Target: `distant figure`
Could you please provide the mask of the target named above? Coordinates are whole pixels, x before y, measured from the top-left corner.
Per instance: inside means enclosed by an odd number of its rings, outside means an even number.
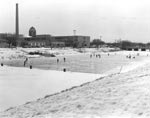
[[[129,55],[128,58],[131,59],[131,55]]]
[[[59,59],[57,59],[57,64],[59,61]]]
[[[99,58],[101,58],[101,55],[99,53]]]
[[[90,55],[90,58],[92,58],[92,55]]]
[[[64,62],[66,62],[66,58],[64,56]]]
[[[28,58],[26,58],[24,62],[24,68],[28,60]]]
[[[110,55],[108,52],[108,57]]]

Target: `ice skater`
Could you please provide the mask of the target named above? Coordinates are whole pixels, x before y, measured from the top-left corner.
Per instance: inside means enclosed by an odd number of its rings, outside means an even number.
[[[57,63],[59,63],[59,59],[57,59]]]
[[[101,58],[101,55],[99,53],[99,58]]]
[[[131,55],[129,55],[128,58],[131,59]]]
[[[26,58],[24,62],[24,68],[28,60],[28,58]]]
[[[64,56],[64,62],[66,62],[66,58]]]

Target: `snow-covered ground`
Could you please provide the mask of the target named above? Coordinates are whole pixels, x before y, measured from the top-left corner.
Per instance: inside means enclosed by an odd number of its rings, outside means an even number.
[[[87,82],[92,81],[104,75],[94,74],[83,73],[69,72],[58,71],[46,70],[34,69],[24,68],[14,67],[2,66],[4,67],[0,67],[0,109],[3,110],[9,107],[19,105],[24,103],[28,101],[34,100],[47,94],[52,94],[71,87],[73,86],[77,86],[83,83]]]
[[[150,116],[150,79],[149,81],[150,75],[150,61],[146,60],[141,63],[137,68],[131,71],[128,65],[128,68],[130,71],[118,74],[115,74],[104,77],[99,78],[94,81],[85,83],[77,87],[74,87],[52,95],[47,95],[43,98],[38,99],[38,100],[21,105],[17,107],[11,108],[0,114],[0,117],[5,118],[62,118],[121,118],[139,118],[137,117],[144,118],[149,118]],[[61,78],[60,82],[64,76],[69,77],[66,82],[70,79],[76,74],[66,73],[62,72],[62,74],[58,73]],[[40,79],[46,77],[47,70],[42,72]],[[14,69],[10,67],[5,67],[0,71],[7,69],[11,69],[13,74]],[[27,76],[30,72],[34,70],[29,70],[25,69]],[[32,72],[33,76],[35,76],[39,70],[35,70],[36,73]],[[18,68],[20,70],[16,70],[21,73],[22,69]],[[3,76],[9,76],[4,74]],[[43,84],[41,82],[37,84]],[[30,87],[27,89],[33,89]],[[18,86],[20,85],[18,81]],[[40,93],[42,91],[39,91],[39,95]]]
[[[0,48],[0,59],[14,59],[18,58],[33,57],[39,57],[39,55],[30,55],[27,53],[32,52],[38,52],[46,54],[54,54],[56,56],[60,56],[75,55],[85,53],[93,53],[97,54],[95,53],[109,54],[107,53],[114,54],[119,54],[128,55],[130,54],[136,56],[137,54],[142,55],[146,55],[144,56],[150,55],[150,52],[148,51],[119,51],[115,52],[111,50],[116,50],[112,48],[98,48],[100,49],[94,48],[84,48],[80,49],[70,48],[52,48],[54,49],[48,48]]]
[[[27,53],[32,52],[39,52],[45,54],[53,54],[57,56],[65,55],[69,55],[80,54],[80,53],[77,49],[67,48],[63,49],[59,48],[54,49],[46,48],[0,48],[0,59],[18,59],[28,57],[41,57],[38,55],[30,55]]]
[[[139,62],[133,62],[128,65],[124,65],[121,69],[120,67],[102,75],[96,74],[78,73],[57,71],[47,70],[34,69],[14,67],[10,67],[6,66],[0,67],[0,106],[5,106],[5,108],[9,106],[15,106],[26,102],[28,103],[17,107],[11,108],[2,113],[1,113],[0,117],[11,118],[28,118],[32,117],[37,118],[53,118],[67,117],[71,118],[82,117],[104,117],[128,117],[139,117],[143,116],[148,117],[150,116],[148,110],[150,110],[149,105],[150,92],[149,91],[150,82],[148,78],[150,77],[150,60],[149,58],[150,52],[130,51],[108,52],[107,53],[99,51],[95,51],[98,49],[85,49],[84,52],[89,53],[104,53],[130,55],[134,56],[141,55],[146,57],[143,61]],[[24,49],[21,48],[17,49],[0,49],[0,54],[1,59],[24,58],[29,54],[26,52],[37,51],[47,53],[51,53],[58,55],[63,55],[82,54],[74,49],[54,49],[53,52],[49,49],[42,48],[40,49]],[[119,74],[115,73],[116,69],[120,69]],[[41,98],[37,100],[32,102],[27,102],[30,101],[37,98]],[[47,95],[52,93],[57,93],[54,95]],[[15,101],[19,101],[16,105]],[[40,97],[45,96],[44,99]],[[31,98],[27,97],[31,95]],[[77,86],[79,87],[72,87]]]

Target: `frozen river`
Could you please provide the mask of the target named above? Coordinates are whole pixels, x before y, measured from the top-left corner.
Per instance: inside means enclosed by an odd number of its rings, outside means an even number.
[[[107,54],[101,54],[101,58],[94,56],[93,55],[91,59],[89,54],[84,54],[82,55],[78,55],[66,56],[66,62],[64,62],[63,58],[64,58],[63,56],[57,57],[48,57],[34,58],[30,58],[26,66],[27,67],[29,67],[29,65],[32,65],[33,68],[37,68],[49,70],[58,70],[62,71],[64,67],[65,69],[66,67],[67,71],[75,72],[90,73],[101,74],[113,69],[117,67],[120,67],[134,61],[138,61],[141,60],[142,57],[140,56],[139,58],[138,56],[134,59],[127,59],[125,55],[118,55],[112,54],[108,56]],[[9,66],[13,66],[22,67],[23,65],[24,60],[21,60],[17,59],[19,60],[12,60],[7,62],[7,63]],[[59,59],[59,61],[57,64],[57,59]]]

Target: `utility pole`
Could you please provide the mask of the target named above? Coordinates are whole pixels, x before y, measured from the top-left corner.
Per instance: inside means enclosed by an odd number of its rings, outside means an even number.
[[[73,33],[75,37],[76,35],[76,30],[73,30]]]
[[[102,38],[102,37],[101,35],[100,38],[100,42]]]

